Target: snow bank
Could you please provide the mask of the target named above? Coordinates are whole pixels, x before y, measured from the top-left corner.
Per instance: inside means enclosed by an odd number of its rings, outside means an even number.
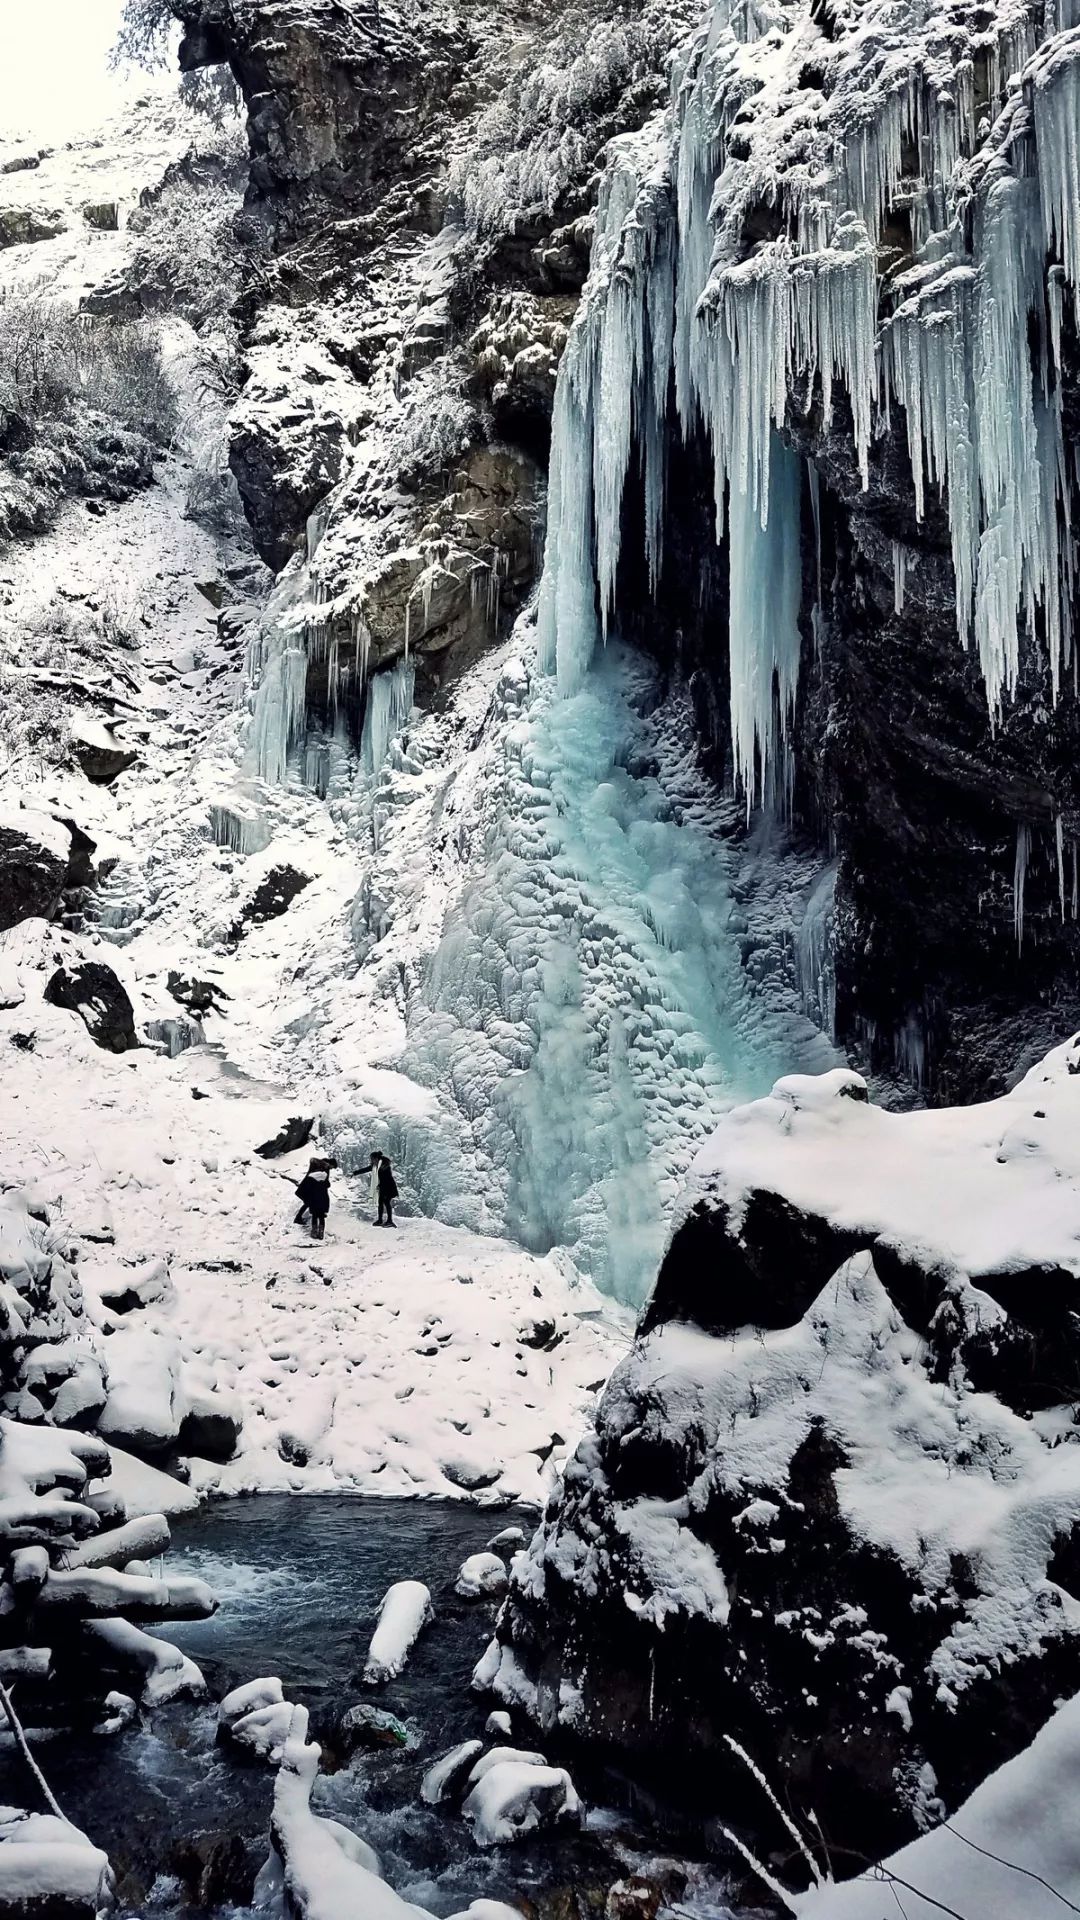
[[[382,1603],[378,1624],[371,1641],[363,1675],[365,1683],[377,1685],[394,1678],[403,1670],[413,1646],[422,1631],[434,1618],[430,1592],[426,1586],[416,1581],[398,1582],[389,1589]]]
[[[1080,1905],[1080,1843],[1075,1816],[1073,1786],[1080,1763],[1080,1699],[1079,1695],[1063,1705],[1026,1750],[991,1775],[946,1823],[890,1856],[864,1876],[797,1896],[792,1904],[800,1920],[879,1920],[886,1902],[901,1903],[908,1920],[933,1920],[945,1909],[975,1920],[1060,1920],[1062,1912]]]

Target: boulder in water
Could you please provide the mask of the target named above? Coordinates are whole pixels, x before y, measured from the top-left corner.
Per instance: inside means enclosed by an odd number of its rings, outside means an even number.
[[[472,1825],[477,1843],[485,1847],[512,1844],[538,1831],[560,1825],[581,1826],[583,1809],[570,1776],[564,1769],[534,1764],[528,1760],[504,1759],[485,1770],[471,1788],[461,1811]]]
[[[403,1749],[409,1745],[409,1730],[394,1714],[365,1703],[359,1703],[346,1709],[323,1743],[340,1765],[346,1765],[356,1752]]]
[[[483,1742],[473,1737],[461,1743],[441,1756],[426,1772],[421,1783],[421,1797],[425,1804],[436,1806],[461,1797],[474,1765],[483,1751]]]
[[[400,1674],[420,1633],[434,1618],[430,1592],[426,1586],[417,1581],[403,1581],[392,1586],[384,1597],[377,1626],[371,1642],[363,1676],[366,1684],[380,1684]]]
[[[455,1584],[455,1592],[459,1597],[471,1599],[492,1599],[500,1597],[505,1593],[508,1585],[508,1575],[505,1563],[493,1552],[470,1555],[461,1566]]]

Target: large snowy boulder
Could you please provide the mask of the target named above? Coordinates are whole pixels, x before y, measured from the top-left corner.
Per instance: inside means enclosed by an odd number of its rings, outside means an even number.
[[[7,807],[0,810],[0,932],[30,917],[51,918],[58,907],[67,878],[72,839],[66,828],[46,814]]]
[[[135,1028],[134,1011],[126,989],[112,968],[100,961],[89,960],[59,966],[46,984],[43,997],[51,1004],[78,1013],[93,1041],[104,1050],[117,1053],[137,1048],[140,1044]]]
[[[103,1436],[138,1454],[161,1455],[177,1443],[187,1407],[181,1381],[180,1345],[172,1335],[123,1325],[110,1335],[105,1347],[108,1376],[108,1397],[98,1425]]]
[[[779,1083],[770,1098],[731,1114],[699,1157],[634,1349],[620,1367],[528,1553],[517,1558],[497,1636],[476,1677],[545,1730],[597,1743],[615,1762],[703,1819],[721,1798],[733,1819],[768,1828],[771,1809],[733,1738],[794,1810],[819,1817],[831,1840],[870,1851],[896,1844],[959,1803],[990,1769],[1013,1756],[1080,1681],[1080,1446],[1073,1414],[1080,1362],[1080,1035],[997,1102],[953,1112],[881,1113],[850,1074]]]
[[[138,757],[137,752],[118,738],[110,725],[92,714],[82,713],[71,716],[69,723],[69,734],[72,753],[88,780],[95,784],[109,785],[122,773],[134,765]]]

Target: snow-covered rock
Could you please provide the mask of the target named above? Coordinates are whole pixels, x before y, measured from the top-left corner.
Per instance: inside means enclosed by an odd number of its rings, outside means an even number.
[[[222,1699],[218,1712],[218,1736],[225,1744],[246,1755],[274,1764],[280,1761],[292,1730],[296,1709],[293,1703],[285,1699],[280,1679],[274,1677],[251,1681],[235,1689]]]
[[[421,1783],[421,1798],[428,1805],[439,1805],[459,1795],[471,1773],[473,1764],[483,1751],[483,1742],[473,1737],[461,1743],[440,1757],[426,1772]]]
[[[108,1051],[118,1053],[137,1048],[140,1043],[135,1029],[134,1012],[127,990],[114,969],[101,961],[91,959],[72,965],[64,964],[57,968],[45,986],[44,997],[49,1004],[78,1013],[95,1044]]]
[[[300,1920],[405,1920],[423,1912],[389,1888],[381,1877],[376,1853],[340,1822],[313,1814],[309,1802],[318,1772],[319,1748],[307,1742],[307,1713],[297,1707],[295,1728],[285,1747],[276,1782],[271,1827],[271,1859],[261,1879],[266,1893],[280,1887],[288,1910]],[[496,1920],[480,1911],[484,1903],[479,1903],[473,1920]]]
[[[73,1824],[52,1814],[30,1813],[8,1806],[0,1808],[0,1907],[11,1916],[46,1912],[63,1916],[63,1920],[101,1920],[114,1906],[114,1881],[107,1857]]]
[[[461,1598],[498,1598],[507,1590],[508,1578],[505,1562],[492,1552],[484,1552],[469,1556],[459,1570],[455,1585],[455,1591]]]
[[[528,1552],[515,1558],[510,1597],[477,1679],[539,1724],[605,1740],[654,1790],[704,1814],[721,1781],[732,1818],[768,1826],[769,1806],[730,1736],[789,1802],[853,1846],[895,1845],[939,1809],[955,1808],[992,1766],[1010,1758],[1080,1681],[1075,1599],[1080,1531],[1080,1458],[1071,1406],[1080,1364],[1073,1310],[1080,1282],[1080,1040],[1061,1047],[1000,1101],[953,1111],[888,1114],[867,1103],[863,1084],[847,1072],[779,1082],[770,1097],[732,1113],[698,1157],[642,1327]]]
[[[44,813],[5,806],[0,811],[0,932],[32,917],[50,919],[56,910],[66,881],[71,854],[71,835],[65,827]]]
[[[123,772],[135,764],[138,756],[136,750],[122,742],[108,724],[90,714],[75,713],[68,724],[73,754],[88,779],[108,786]]]
[[[482,1773],[462,1804],[463,1815],[471,1823],[477,1843],[487,1847],[514,1843],[538,1830],[561,1825],[581,1825],[582,1807],[568,1772],[526,1760],[506,1758],[499,1761]]]
[[[178,1340],[170,1335],[123,1325],[110,1335],[107,1348],[109,1394],[98,1427],[107,1439],[138,1453],[163,1454],[178,1441],[185,1410],[181,1381],[181,1358]]]
[[[413,1646],[423,1629],[435,1618],[430,1592],[422,1582],[402,1581],[389,1588],[381,1606],[379,1620],[372,1638],[364,1668],[364,1679],[367,1684],[377,1685],[394,1678],[403,1670]]]

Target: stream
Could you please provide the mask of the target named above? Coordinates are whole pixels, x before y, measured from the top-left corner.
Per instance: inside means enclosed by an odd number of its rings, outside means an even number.
[[[470,1693],[470,1674],[490,1635],[496,1605],[458,1600],[452,1586],[461,1562],[510,1524],[532,1529],[534,1514],[462,1503],[338,1497],[258,1496],[215,1505],[174,1523],[170,1568],[206,1579],[220,1598],[219,1612],[209,1621],[172,1625],[162,1633],[199,1663],[210,1687],[211,1702],[176,1702],[112,1739],[68,1735],[39,1749],[51,1784],[68,1815],[108,1852],[118,1876],[119,1916],[175,1916],[180,1920],[251,1911],[253,1877],[265,1858],[273,1769],[236,1760],[216,1746],[216,1701],[234,1684],[269,1674],[281,1677],[286,1696],[310,1708],[313,1737],[322,1738],[348,1706],[363,1700],[394,1713],[410,1731],[409,1747],[358,1753],[347,1767],[318,1781],[313,1805],[353,1828],[378,1850],[387,1882],[438,1917],[458,1912],[478,1896],[524,1905],[534,1920],[575,1920],[576,1915],[603,1914],[606,1891],[623,1874],[647,1870],[654,1851],[624,1815],[594,1808],[581,1835],[564,1832],[491,1851],[475,1847],[468,1825],[454,1812],[428,1809],[418,1799],[422,1775],[438,1755],[465,1738],[482,1735],[492,1703]],[[422,1578],[431,1589],[436,1615],[399,1679],[377,1690],[358,1680],[383,1594],[402,1578]],[[678,1908],[705,1920],[726,1920],[730,1912],[711,1873],[689,1867],[689,1884]],[[524,1726],[515,1728],[515,1743],[534,1744]]]

